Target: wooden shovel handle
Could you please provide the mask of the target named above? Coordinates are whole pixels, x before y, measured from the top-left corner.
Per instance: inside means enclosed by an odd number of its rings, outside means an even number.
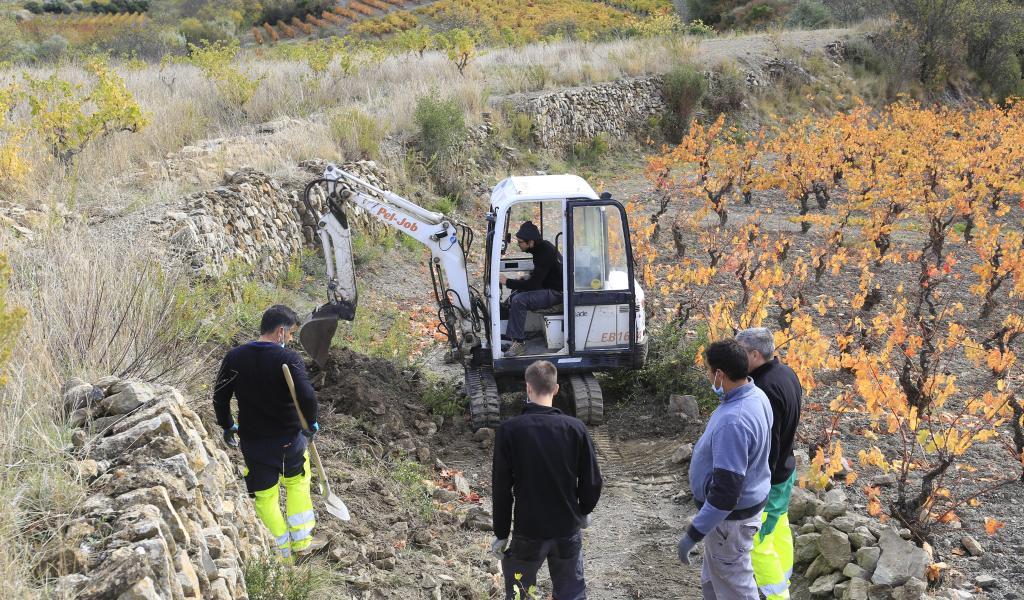
[[[282,364],[283,373],[292,399],[297,412],[301,427],[306,431],[310,431],[309,426],[303,414],[298,401],[294,383],[288,364]]]

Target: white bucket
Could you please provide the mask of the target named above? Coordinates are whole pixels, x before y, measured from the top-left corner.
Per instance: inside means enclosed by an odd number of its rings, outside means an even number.
[[[564,319],[562,315],[544,315],[545,327],[545,336],[548,349],[554,351],[562,349],[565,339],[564,334],[563,323]]]

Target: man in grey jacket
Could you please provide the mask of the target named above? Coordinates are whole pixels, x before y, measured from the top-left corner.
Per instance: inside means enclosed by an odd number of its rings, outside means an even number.
[[[770,440],[773,416],[768,397],[748,378],[747,351],[732,338],[711,343],[705,352],[705,361],[713,389],[722,402],[711,415],[705,430],[694,449],[689,471],[689,479],[698,511],[678,545],[679,559],[686,564],[690,563],[689,552],[700,540],[705,542],[701,577],[703,597],[710,600],[759,600],[751,559],[754,538],[761,526],[761,514],[771,486],[771,473],[769,465]]]

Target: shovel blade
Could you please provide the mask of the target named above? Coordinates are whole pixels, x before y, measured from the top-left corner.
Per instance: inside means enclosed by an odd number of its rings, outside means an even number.
[[[354,306],[346,302],[334,302],[322,306],[314,311],[301,327],[299,333],[299,340],[306,352],[317,364],[321,369],[325,368],[328,360],[331,342],[337,329],[339,320],[353,320],[355,315]]]
[[[329,494],[327,498],[325,507],[328,513],[333,515],[343,521],[349,521],[351,517],[346,505],[340,498],[333,494]]]

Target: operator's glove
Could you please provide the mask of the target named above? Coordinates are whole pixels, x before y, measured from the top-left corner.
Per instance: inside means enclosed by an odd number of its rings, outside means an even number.
[[[764,538],[772,534],[779,520],[779,515],[768,514],[762,524],[759,534],[759,542],[763,542]]]
[[[224,429],[223,435],[223,439],[226,445],[230,447],[238,447],[239,444],[236,438],[236,434],[238,430],[237,423],[228,429]]]
[[[314,422],[311,427],[311,430],[307,431],[302,429],[302,433],[308,440],[312,440],[315,435],[319,430],[319,426],[318,422]]]
[[[495,538],[491,544],[491,551],[497,558],[502,559],[504,558],[504,555],[508,545],[508,538],[502,539]]]
[[[691,565],[689,554],[694,548],[697,542],[696,542],[687,534],[685,534],[680,540],[678,546],[678,557],[681,562],[687,565]]]

